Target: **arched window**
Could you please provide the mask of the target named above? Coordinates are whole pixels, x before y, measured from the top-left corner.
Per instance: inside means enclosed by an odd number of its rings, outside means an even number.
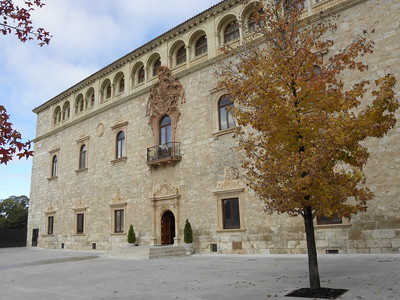
[[[137,82],[140,83],[144,82],[145,78],[145,73],[144,66],[143,66],[139,69],[138,73]]]
[[[70,103],[68,102],[66,102],[63,107],[62,114],[62,119],[63,121],[69,119],[70,115]]]
[[[125,139],[125,135],[123,131],[119,131],[116,137],[116,159],[124,157],[124,149]]]
[[[165,116],[161,119],[159,128],[160,132],[160,145],[162,145],[167,144],[172,142],[172,134],[171,119],[168,115],[166,116]]]
[[[228,96],[224,95],[220,100],[218,104],[219,116],[219,128],[220,130],[224,130],[235,126],[234,119],[232,113],[228,108],[234,106],[232,101],[230,100]]]
[[[54,155],[52,159],[52,166],[51,173],[51,177],[53,177],[57,176],[57,161],[58,163],[57,155]]]
[[[122,78],[121,77],[118,83],[118,89],[119,93],[122,93],[124,91],[125,87],[125,79],[123,75]]]
[[[86,168],[86,146],[84,145],[82,145],[80,149],[79,158],[79,169],[83,169]]]
[[[176,65],[179,65],[186,62],[186,50],[185,46],[183,46],[179,48],[176,54]]]
[[[111,84],[108,84],[106,88],[106,99],[112,98],[111,97],[112,91]]]
[[[207,52],[207,39],[206,35],[203,35],[196,41],[195,46],[195,56],[198,56],[202,54]]]
[[[154,76],[152,77],[157,76],[157,71],[160,66],[161,66],[161,61],[159,57],[154,63],[153,66],[153,70],[152,74]]]
[[[93,107],[95,104],[95,94],[93,93],[90,97],[90,107]]]
[[[75,114],[77,114],[81,112],[83,112],[84,108],[84,100],[82,94],[80,94],[77,98],[75,104]]]
[[[230,22],[225,29],[224,34],[224,42],[227,43],[234,40],[239,38],[239,25],[237,21],[236,20],[231,22]]]
[[[248,20],[247,25],[248,30],[252,31],[256,31],[259,26],[263,24],[263,20],[261,16],[261,15],[265,14],[264,13],[263,9],[259,9],[261,10],[255,11],[254,11],[250,16]]]
[[[53,119],[54,124],[57,124],[61,122],[61,110],[59,106],[58,105],[54,112],[54,121]]]

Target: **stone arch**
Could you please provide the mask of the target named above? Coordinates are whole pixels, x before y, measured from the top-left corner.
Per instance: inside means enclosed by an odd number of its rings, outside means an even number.
[[[199,39],[205,36],[206,40],[208,39],[208,36],[205,30],[201,29],[197,29],[199,30],[194,31],[189,38],[189,43],[188,43],[190,51],[189,52],[189,56],[191,59],[197,56],[199,56],[204,53],[196,53],[196,45]],[[207,51],[203,52],[205,53],[208,53],[208,41],[207,43]]]
[[[125,74],[121,71],[114,76],[113,85],[115,88],[115,94],[120,94],[124,93],[126,86],[126,81]]]
[[[157,52],[155,52],[149,57],[146,64],[147,68],[147,78],[150,79],[157,77],[157,75],[154,67],[156,63],[160,62],[160,67],[161,65],[161,57],[159,53]]]
[[[261,6],[261,2],[256,0],[257,1],[252,1],[243,7],[240,13],[241,18],[242,28],[246,30],[249,30],[248,26],[249,20],[251,16],[259,7],[260,4]]]
[[[139,61],[135,63],[132,69],[131,75],[132,81],[132,86],[134,87],[140,84],[145,83],[146,79],[146,69],[145,64],[141,61]],[[140,73],[143,72],[143,74]]]
[[[224,37],[226,28],[232,23],[230,22],[239,22],[238,17],[235,15],[231,13],[222,17],[219,21],[217,27],[218,44],[221,46],[225,44],[225,40]],[[240,33],[240,29],[239,27],[239,31]]]
[[[163,215],[169,210],[174,216],[175,220],[175,230],[174,245],[181,245],[182,241],[181,233],[179,229],[179,221],[180,217],[179,213],[180,195],[179,190],[171,185],[172,184],[168,182],[166,182],[158,187],[155,191],[150,199],[152,203],[153,217],[153,245],[158,245],[162,243],[162,231],[161,233],[162,219]]]
[[[169,66],[172,68],[179,65],[185,64],[187,60],[187,56],[186,45],[185,43],[181,38],[173,43],[169,50]],[[179,58],[178,56],[179,52],[182,48],[183,46],[185,57],[184,62],[179,62]]]
[[[111,80],[107,78],[105,80],[104,78],[102,85],[101,84],[100,95],[100,100],[101,102],[105,102],[111,99],[112,95],[112,89]]]
[[[87,91],[85,96],[86,100],[86,108],[90,108],[94,107],[95,103],[95,91],[93,87],[90,87]]]

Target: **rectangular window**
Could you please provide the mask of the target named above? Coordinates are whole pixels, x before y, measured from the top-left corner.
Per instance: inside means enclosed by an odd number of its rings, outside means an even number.
[[[336,213],[331,216],[332,217],[323,216],[317,217],[317,225],[325,225],[342,224],[342,218],[340,218]]]
[[[222,200],[223,210],[223,228],[226,229],[240,229],[240,222],[239,203],[239,199],[237,198],[231,198],[229,199],[224,199]]]
[[[51,235],[52,234],[53,234],[54,217],[55,216],[49,216],[48,219],[47,234]]]
[[[120,210],[115,210],[114,213],[114,223],[115,221],[114,232],[117,233],[123,233],[124,231],[124,210],[122,209]]]
[[[82,213],[80,213],[76,215],[77,219],[77,224],[76,222],[77,226],[76,233],[79,234],[83,234],[84,232],[84,214]]]

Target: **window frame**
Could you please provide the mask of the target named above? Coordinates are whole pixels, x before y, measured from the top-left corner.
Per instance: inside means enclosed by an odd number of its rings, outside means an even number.
[[[62,110],[60,106],[57,106],[54,111],[53,120],[53,125],[57,125],[61,122],[62,118]]]
[[[335,213],[330,217],[322,216],[317,216],[316,219],[316,225],[320,226],[329,225],[343,225],[344,223],[342,218],[337,215],[339,214]]]
[[[239,229],[241,228],[240,221],[240,214],[239,199],[238,197],[235,197],[231,198],[225,198],[221,199],[222,203],[222,215],[223,229],[226,230],[234,230]],[[229,203],[230,209],[229,213],[231,216],[231,218],[227,220],[227,203]]]
[[[242,187],[235,187],[229,182],[226,189],[218,190],[213,191],[217,206],[217,218],[218,218],[217,222],[218,226],[217,231],[218,233],[231,232],[242,232],[246,231],[246,221],[244,217],[244,213],[243,208],[246,204],[245,203],[246,199],[244,191],[246,190]],[[223,201],[229,199],[234,199],[238,199],[239,225],[241,227],[235,228],[230,229],[228,228],[224,228],[224,208]]]
[[[68,120],[70,117],[70,103],[71,102],[67,101],[63,104],[62,113],[62,121]]]
[[[231,21],[225,26],[223,33],[223,38],[224,44],[226,44],[240,39],[240,27],[239,23],[236,19]]]
[[[167,115],[164,115],[161,119],[160,117],[159,126],[159,145],[167,145],[171,143],[172,143],[172,120],[171,116]],[[166,120],[169,119],[169,123],[167,123],[163,124],[164,120]],[[165,142],[162,141],[165,140]]]
[[[123,93],[125,90],[125,76],[121,76],[123,77],[119,78],[118,83],[118,91],[119,93]]]
[[[234,103],[230,99],[228,95],[224,95],[219,98],[218,103],[218,127],[220,131],[226,130],[232,128],[236,126],[232,111],[228,110],[227,107],[234,107]],[[230,102],[230,103],[221,104],[222,101],[226,101],[226,100]],[[224,111],[224,113],[225,119],[223,120],[222,112]]]
[[[51,177],[57,177],[58,175],[58,154],[54,154],[52,157],[51,172]]]
[[[196,57],[208,52],[208,41],[207,36],[208,35],[204,34],[197,39],[195,43],[195,57]],[[202,42],[202,38],[205,42],[201,44],[199,43]]]
[[[51,216],[47,216],[47,235],[53,235],[54,233],[54,215],[49,215]]]
[[[152,77],[156,77],[157,76],[157,72],[159,68],[161,65],[161,59],[160,57],[158,58],[153,62],[152,67]]]
[[[85,232],[85,213],[83,212],[77,212],[75,216],[76,220],[76,224],[75,233],[78,235],[83,235]]]
[[[87,154],[87,149],[86,144],[82,144],[80,147],[79,156],[79,169],[83,169],[87,168],[87,158],[86,160]]]
[[[119,159],[125,157],[125,132],[122,130],[120,130],[116,135],[116,140],[115,138],[116,143],[115,154],[115,159]],[[123,136],[121,137],[120,135],[122,134]]]
[[[137,84],[140,84],[145,82],[145,70],[144,66],[143,66],[139,68],[137,72]]]
[[[124,227],[125,221],[125,212],[124,208],[119,208],[114,210],[114,233],[121,234],[125,232],[125,225]]]
[[[175,64],[176,66],[181,65],[187,62],[187,54],[185,45],[183,45],[177,49],[175,56]]]

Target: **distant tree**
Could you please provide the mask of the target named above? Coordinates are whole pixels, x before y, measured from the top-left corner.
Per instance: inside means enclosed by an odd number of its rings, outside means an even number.
[[[28,214],[29,198],[23,195],[24,196],[10,196],[9,198],[5,199],[0,202],[0,228],[24,228],[27,224]]]
[[[304,220],[307,244],[311,290],[319,290],[320,286],[313,221],[315,217],[336,215],[349,218],[353,214],[367,209],[367,201],[373,198],[373,193],[367,188],[363,169],[370,153],[362,143],[369,137],[382,138],[396,123],[395,112],[400,105],[394,94],[395,78],[388,74],[372,83],[362,79],[352,85],[343,82],[344,74],[351,74],[352,79],[358,78],[353,74],[366,71],[368,67],[359,58],[373,52],[373,43],[367,40],[365,31],[341,51],[333,52],[334,41],[327,39],[327,34],[335,34],[336,26],[323,19],[307,24],[301,19],[302,5],[301,0],[285,0],[283,7],[281,0],[262,1],[255,18],[258,24],[254,27],[254,43],[250,42],[245,49],[237,48],[237,63],[232,62],[221,66],[219,86],[227,91],[234,102],[233,111],[239,126],[238,133],[239,142],[247,157],[243,165],[248,184],[264,202],[269,212],[287,213],[291,216],[302,216]],[[232,53],[233,49],[227,49],[227,53]]]
[[[15,5],[13,0],[0,0],[0,17],[3,21],[0,21],[0,33],[6,35],[14,33],[21,42],[25,42],[29,40],[37,40],[40,46],[48,44],[51,37],[49,33],[42,28],[34,29],[32,25],[31,14],[35,7],[40,8],[44,6],[44,0],[23,0],[24,6]],[[5,107],[0,104],[0,164],[7,164],[15,155],[19,158],[25,157],[27,158],[33,155],[33,151],[30,151],[31,142],[22,142],[20,133],[12,128],[12,124],[9,120],[9,116]]]

